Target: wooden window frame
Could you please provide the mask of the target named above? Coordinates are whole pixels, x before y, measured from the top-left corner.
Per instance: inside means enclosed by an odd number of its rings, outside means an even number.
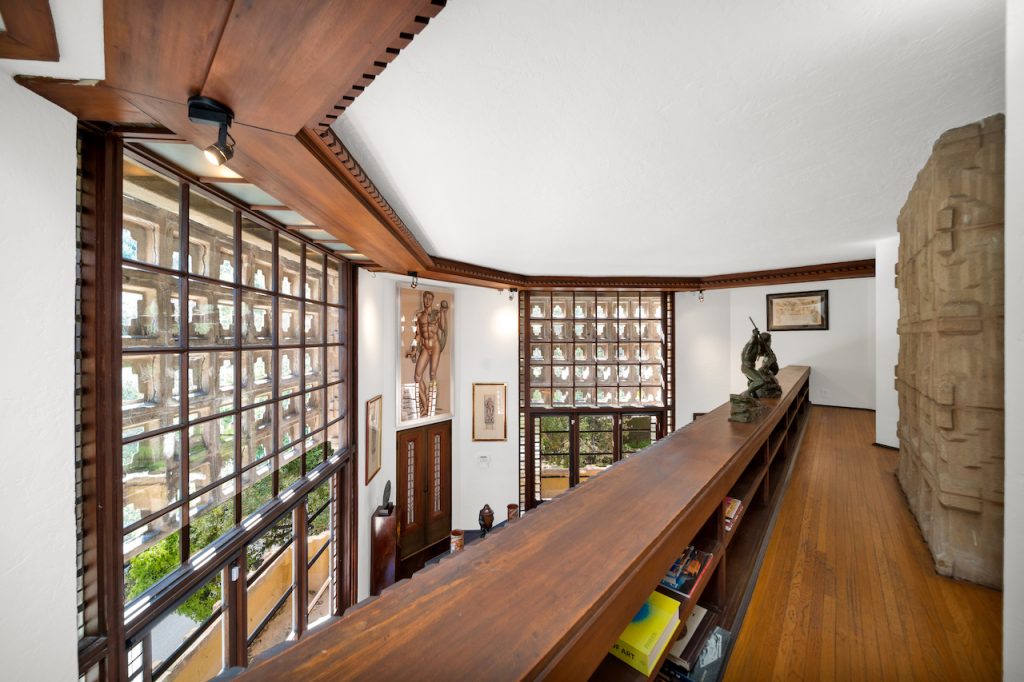
[[[355,603],[357,592],[357,425],[351,407],[356,404],[357,266],[272,220],[252,212],[249,207],[132,142],[153,137],[151,132],[118,131],[87,123],[79,123],[79,259],[77,329],[80,415],[76,466],[81,483],[77,503],[81,517],[80,566],[82,623],[79,646],[79,673],[83,679],[125,680],[128,675],[127,649],[148,637],[148,630],[217,574],[224,578],[222,611],[225,615],[224,659],[227,666],[246,666],[246,580],[231,580],[233,567],[244,571],[246,546],[289,513],[305,533],[307,495],[327,482],[331,487],[330,559],[333,563],[330,613],[336,616]],[[239,353],[235,365],[236,467],[236,525],[209,546],[215,559],[193,566],[185,549],[180,567],[146,590],[144,608],[138,608],[140,600],[124,604],[121,449],[122,429],[120,389],[121,336],[120,319],[122,162],[127,157],[181,183],[184,204],[192,190],[204,194],[231,209],[235,216],[234,344],[222,350]],[[273,497],[248,519],[240,518],[241,466],[238,455],[242,411],[240,373],[242,344],[241,333],[241,292],[251,290],[242,283],[240,267],[240,226],[242,217],[298,241],[307,252],[327,257],[324,262],[338,268],[344,338],[338,343],[340,382],[330,383],[325,355],[323,389],[333,385],[345,391],[346,407],[339,420],[328,423],[327,401],[320,407],[322,420],[314,436],[326,444],[328,429],[339,423],[343,446],[307,471],[306,455],[300,454],[300,479],[289,486],[289,496],[280,496],[277,461],[274,466]],[[204,280],[188,271],[188,220],[182,220],[179,277]],[[323,309],[319,347],[332,348],[326,337],[327,300],[325,275],[318,304]],[[181,405],[182,465],[187,472],[189,420]],[[188,329],[184,315],[186,303],[182,307],[180,356],[188,359]],[[303,567],[308,559],[305,538],[293,544]],[[296,639],[305,633],[307,618],[294,619]],[[202,493],[196,490],[178,501],[186,515],[190,498]],[[304,301],[305,258],[303,262],[298,300]],[[184,547],[189,545],[184,517],[179,531]],[[278,399],[275,370],[274,396],[265,405],[275,410]],[[258,347],[276,353],[280,346],[276,334],[271,345]],[[278,289],[276,281],[269,294],[277,311]],[[303,571],[293,584],[304,587],[307,577]],[[304,590],[294,607],[307,608]],[[187,363],[182,368],[182,381],[187,391]],[[304,401],[303,383],[294,397]],[[306,340],[301,336],[298,347],[301,356]],[[147,271],[160,272],[160,266],[147,266]],[[280,448],[275,434],[274,459]]]

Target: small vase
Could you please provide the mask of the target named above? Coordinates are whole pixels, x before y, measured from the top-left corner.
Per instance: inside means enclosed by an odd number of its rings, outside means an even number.
[[[457,553],[463,550],[465,541],[464,535],[464,531],[457,529],[451,531],[451,538],[450,553],[453,554]]]
[[[482,534],[481,537],[487,534],[487,533],[492,527],[494,519],[494,512],[486,503],[479,513],[478,519]]]
[[[519,519],[520,516],[519,511],[519,504],[507,504],[508,516],[508,523],[512,524],[511,523]]]

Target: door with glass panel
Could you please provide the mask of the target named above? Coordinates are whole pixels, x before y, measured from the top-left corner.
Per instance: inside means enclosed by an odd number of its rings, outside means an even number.
[[[534,416],[531,431],[533,462],[535,501],[540,502],[551,499],[572,487],[582,484],[595,477],[617,462],[647,447],[664,433],[663,412],[636,412],[568,411]]]

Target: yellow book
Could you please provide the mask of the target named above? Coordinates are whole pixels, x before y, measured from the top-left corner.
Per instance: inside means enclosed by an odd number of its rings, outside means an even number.
[[[679,601],[654,591],[611,649],[612,654],[645,675],[650,675],[661,654],[667,646],[679,622]]]

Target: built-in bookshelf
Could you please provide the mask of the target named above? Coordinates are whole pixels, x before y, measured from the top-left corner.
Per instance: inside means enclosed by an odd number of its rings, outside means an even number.
[[[757,448],[730,488],[728,496],[743,501],[739,511],[735,514],[731,530],[725,530],[725,503],[710,516],[689,544],[714,556],[711,563],[689,598],[662,585],[655,589],[681,602],[680,621],[669,642],[682,636],[685,623],[695,605],[699,604],[717,616],[717,624],[732,634],[729,647],[735,641],[767,547],[772,527],[793,467],[809,408],[809,381],[803,381],[784,409],[774,409],[768,418],[773,424],[765,439]],[[591,680],[655,680],[668,652],[667,646],[652,673],[646,676],[613,656],[607,655],[592,676]],[[728,651],[719,674],[724,674],[728,659]],[[766,401],[774,408],[781,407],[778,400]],[[730,406],[724,405],[719,410],[728,410]]]

